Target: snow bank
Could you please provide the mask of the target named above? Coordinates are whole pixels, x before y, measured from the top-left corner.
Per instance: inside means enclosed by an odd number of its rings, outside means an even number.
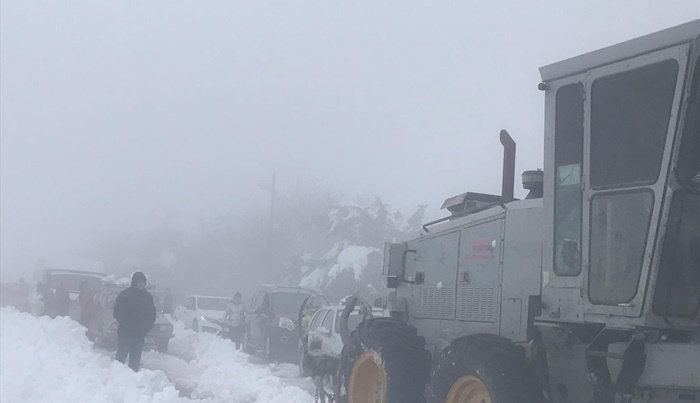
[[[144,402],[167,403],[189,401],[179,397],[178,392],[162,371],[143,370],[135,373],[129,368],[94,350],[91,343],[85,336],[85,329],[69,318],[50,319],[46,317],[37,318],[10,308],[3,308],[0,312],[0,394],[4,403],[27,402]]]
[[[171,353],[187,360],[201,370],[197,380],[193,382],[194,388],[191,394],[191,398],[211,398],[215,401],[235,402],[278,403],[311,403],[314,399],[308,392],[296,386],[292,386],[284,382],[280,377],[285,375],[279,372],[289,368],[272,365],[267,366],[251,363],[248,355],[236,350],[231,342],[207,333],[195,333],[189,330],[185,330],[183,325],[178,322],[175,328],[175,337],[170,344]]]
[[[155,369],[143,369],[137,373],[93,347],[92,343],[85,337],[85,329],[69,318],[50,319],[46,317],[37,318],[10,308],[1,308],[0,314],[0,394],[3,403],[38,402],[87,402],[106,403],[113,402],[146,403],[208,402],[257,403],[310,403],[314,400],[303,380],[295,377],[296,367],[291,365],[264,365],[252,363],[249,355],[236,351],[231,342],[206,333],[196,333],[184,329],[183,323],[175,322],[176,337],[170,343],[170,356],[154,352],[144,352],[143,366]]]

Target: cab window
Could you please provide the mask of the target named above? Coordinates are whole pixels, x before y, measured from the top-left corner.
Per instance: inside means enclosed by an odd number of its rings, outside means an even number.
[[[655,183],[659,176],[671,113],[679,67],[676,60],[670,59],[635,69],[599,78],[593,82],[591,92],[590,177],[591,186],[595,188],[630,186]]]
[[[655,297],[653,307],[654,312],[660,315],[666,315],[682,317],[694,317],[700,308],[700,224],[700,193],[687,191],[676,191],[671,206],[671,211],[663,247]]]
[[[679,157],[677,173],[679,182],[685,186],[700,188],[700,146],[700,56],[695,63],[695,72],[693,73],[690,91],[684,124]]]
[[[561,276],[578,276],[581,272],[582,204],[582,189],[581,185],[583,154],[584,120],[584,104],[583,87],[581,82],[560,87],[556,95],[555,150],[555,186],[554,197],[555,201],[554,242],[555,246],[554,265],[554,272]]]

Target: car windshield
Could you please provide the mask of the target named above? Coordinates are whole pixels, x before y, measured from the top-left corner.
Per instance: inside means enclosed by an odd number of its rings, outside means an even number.
[[[197,301],[198,309],[217,311],[224,311],[231,299],[219,297],[199,297]]]
[[[284,293],[280,292],[278,293],[274,293],[272,297],[272,310],[280,314],[292,318],[296,318],[303,303],[311,294],[307,293]]]

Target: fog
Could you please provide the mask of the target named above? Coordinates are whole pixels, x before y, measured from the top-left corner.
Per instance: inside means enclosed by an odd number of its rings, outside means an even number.
[[[518,144],[517,171],[542,167],[543,95],[537,90],[539,66],[699,18],[700,0],[678,0],[670,3],[653,0],[564,2],[309,2],[158,2],[110,1],[34,2],[2,0],[0,14],[0,270],[3,280],[29,274],[40,260],[92,258],[90,247],[96,237],[143,232],[164,225],[195,229],[202,221],[221,216],[267,220],[271,175],[276,172],[278,194],[329,193],[341,200],[355,201],[376,196],[408,215],[420,204],[428,204],[428,217],[437,217],[443,199],[467,191],[500,193],[501,148],[497,135],[506,127]]]

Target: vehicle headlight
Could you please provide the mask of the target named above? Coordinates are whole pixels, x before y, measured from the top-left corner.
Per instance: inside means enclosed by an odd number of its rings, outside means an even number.
[[[158,330],[159,328],[159,332],[166,333],[170,333],[174,330],[173,329],[172,325],[166,324],[160,324]]]
[[[204,316],[202,314],[201,318],[202,320],[213,323],[214,324],[218,324],[219,322],[218,320],[213,318]]]
[[[295,325],[293,321],[290,319],[285,317],[281,317],[279,320],[278,326],[289,330],[292,331],[295,329]]]

